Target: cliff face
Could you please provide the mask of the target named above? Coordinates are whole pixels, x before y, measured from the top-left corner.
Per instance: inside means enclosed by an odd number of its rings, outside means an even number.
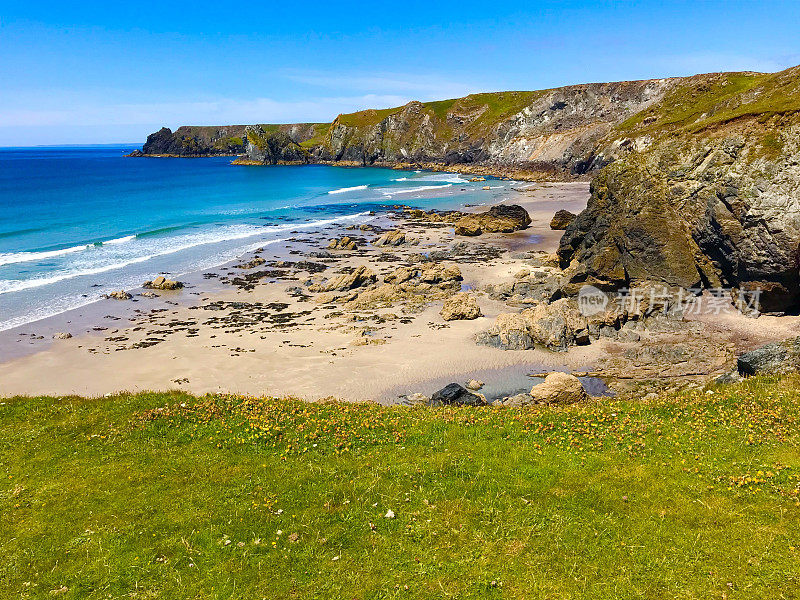
[[[459,99],[427,103],[413,102],[403,107],[381,111],[373,110],[339,116],[333,123],[324,144],[324,149],[334,161],[348,160],[370,165],[376,162],[440,162],[444,164],[483,164],[550,173],[581,174],[601,165],[595,155],[597,145],[615,126],[658,101],[677,80],[668,79],[606,84],[588,84],[535,92],[510,92],[472,95]]]
[[[209,126],[181,126],[174,132],[165,127],[149,136],[142,149],[142,154],[186,157],[247,154],[253,161],[274,164],[272,158],[278,150],[278,146],[287,146],[311,143],[312,146],[320,142],[328,127],[328,124],[292,124],[290,125],[255,125],[251,126],[239,125],[219,127]],[[289,151],[287,159],[293,161],[296,157]],[[268,146],[270,151],[263,152]]]
[[[735,287],[750,301],[754,290],[759,290],[762,310],[783,310],[800,304],[800,67],[775,74],[723,74],[693,78],[672,90],[659,104],[616,129],[603,143],[597,160],[615,160],[594,179],[588,207],[565,232],[559,252],[563,265],[576,260],[584,266],[586,280],[603,287],[618,288],[639,280],[654,280],[681,286]]]
[[[224,155],[238,154],[245,151],[245,144],[244,140],[245,126],[241,125],[220,127],[207,127],[185,126],[179,127],[174,133],[166,127],[148,136],[142,150],[144,155],[195,156]]]

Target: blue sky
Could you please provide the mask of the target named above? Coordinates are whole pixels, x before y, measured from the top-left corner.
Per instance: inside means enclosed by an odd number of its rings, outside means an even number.
[[[744,70],[775,71],[800,63],[800,2],[648,2],[463,2],[442,4],[409,0],[395,3],[303,2],[91,2],[0,2],[0,146],[75,143],[141,142],[148,133],[164,125],[328,121],[341,112],[399,105],[412,99],[427,100],[455,97],[478,91],[545,88],[576,83],[676,76],[713,71]]]

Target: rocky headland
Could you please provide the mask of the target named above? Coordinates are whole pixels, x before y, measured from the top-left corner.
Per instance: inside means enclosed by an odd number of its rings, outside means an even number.
[[[576,262],[572,283],[588,283],[604,290],[616,290],[651,281],[684,288],[725,288],[750,302],[755,295],[765,312],[797,311],[800,303],[800,66],[777,73],[713,73],[690,77],[569,86],[550,90],[480,94],[437,102],[413,102],[401,107],[339,115],[331,124],[262,125],[225,127],[185,127],[152,133],[143,149],[143,155],[190,156],[237,153],[239,164],[327,164],[424,168],[542,180],[591,179],[592,193],[586,209],[575,219],[555,223],[556,230],[567,227],[557,252],[563,269]]]

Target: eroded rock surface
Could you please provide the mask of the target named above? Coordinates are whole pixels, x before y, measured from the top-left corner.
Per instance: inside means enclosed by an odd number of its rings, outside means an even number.
[[[498,232],[509,233],[527,228],[531,224],[531,219],[526,210],[518,205],[505,205],[501,204],[491,207],[487,212],[474,214],[464,214],[455,224],[455,235],[474,236],[484,233],[494,233]]]

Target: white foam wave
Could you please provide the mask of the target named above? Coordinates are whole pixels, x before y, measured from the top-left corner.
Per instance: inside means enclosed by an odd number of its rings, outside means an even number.
[[[453,183],[449,183],[444,185],[422,186],[412,188],[396,190],[387,190],[382,192],[384,196],[389,197],[396,195],[414,193],[425,191],[443,189],[447,188],[452,187]]]
[[[0,280],[0,294],[15,292],[49,285],[62,281],[79,277],[104,273],[147,261],[157,257],[172,254],[199,246],[248,238],[254,236],[299,229],[314,228],[339,222],[353,220],[369,215],[369,211],[333,218],[302,223],[291,223],[268,227],[258,227],[250,226],[226,228],[226,232],[221,235],[213,231],[183,237],[167,238],[169,245],[156,252],[152,252],[142,256],[126,257],[108,264],[89,267],[78,267],[57,271],[51,275],[23,280]]]
[[[354,191],[367,189],[368,185],[358,185],[360,186],[347,187],[334,190],[331,190],[326,193],[330,194],[336,194],[349,192]]]
[[[130,235],[122,237],[102,242],[102,245],[114,245],[126,243],[132,241],[136,239],[136,235]]]
[[[5,265],[38,260],[43,260],[86,250],[87,246],[83,245],[62,249],[49,251],[31,252],[4,253],[0,254],[0,266]]]
[[[4,254],[0,253],[0,266],[19,263],[43,260],[59,257],[87,250],[92,250],[99,246],[116,245],[127,243],[137,238],[134,234],[101,242],[98,244],[89,244],[71,247],[63,249],[49,251],[6,253]]]

